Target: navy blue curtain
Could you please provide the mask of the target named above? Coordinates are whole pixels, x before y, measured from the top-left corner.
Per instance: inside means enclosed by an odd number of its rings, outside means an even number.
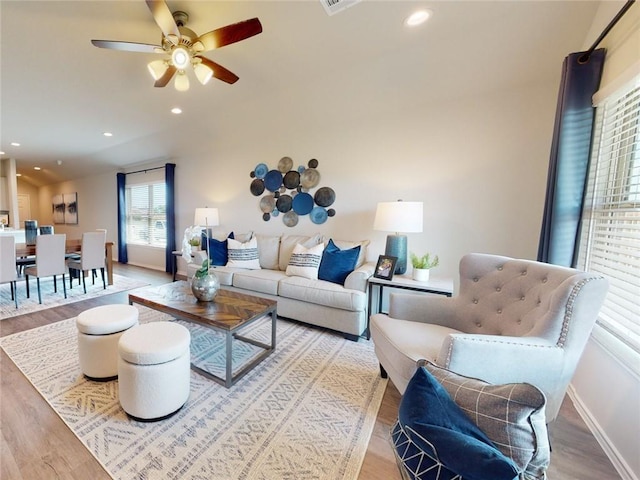
[[[171,163],[167,163],[165,166],[166,203],[166,217],[167,239],[165,268],[166,272],[171,273],[173,270],[173,256],[172,252],[176,249],[175,232],[175,164]]]
[[[548,173],[546,198],[538,252],[538,261],[565,266],[575,266],[580,223],[584,199],[584,193],[590,155],[594,110],[592,106],[592,97],[599,87],[605,55],[605,49],[597,49],[585,60],[583,52],[573,53],[566,57],[563,63]]]
[[[118,244],[118,263],[128,263],[126,232],[126,194],[125,190],[126,182],[126,173],[117,173],[117,218],[118,230],[117,234]]]

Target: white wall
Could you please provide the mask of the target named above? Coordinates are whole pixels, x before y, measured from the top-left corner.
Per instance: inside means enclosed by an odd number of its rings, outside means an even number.
[[[440,255],[441,263],[435,274],[456,277],[459,258],[469,251],[491,252],[535,259],[542,213],[549,149],[558,84],[556,79],[544,85],[524,86],[518,90],[494,92],[482,96],[395,110],[387,108],[367,117],[343,119],[339,111],[329,118],[318,118],[304,105],[278,98],[273,99],[273,111],[278,111],[278,118],[293,119],[278,127],[269,118],[271,111],[253,112],[254,123],[244,123],[240,139],[237,131],[217,132],[213,140],[202,139],[201,151],[177,159],[178,228],[181,233],[192,221],[196,206],[214,206],[219,208],[222,227],[239,232],[250,230],[266,233],[320,233],[345,239],[371,239],[369,258],[375,260],[384,250],[385,232],[373,232],[372,227],[377,202],[400,199],[425,202],[425,232],[409,235],[409,249],[419,252],[428,250]],[[284,227],[280,216],[264,223],[258,206],[259,198],[251,195],[249,173],[260,161],[275,169],[279,159],[285,155],[293,158],[295,165],[304,164],[311,158],[317,158],[322,179],[320,185],[332,187],[336,193],[336,216],[317,226],[304,216],[295,228]]]
[[[602,345],[592,338],[588,343],[573,380],[571,392],[579,410],[598,438],[624,479],[640,479],[640,379],[638,375],[618,362]],[[600,46],[607,49],[601,85],[604,89],[610,84],[631,65],[640,60],[640,5],[634,4],[622,19],[604,40]],[[602,2],[594,21],[591,31],[585,42],[584,49],[588,48],[602,30],[620,9],[624,2]],[[640,362],[637,356],[635,361]]]

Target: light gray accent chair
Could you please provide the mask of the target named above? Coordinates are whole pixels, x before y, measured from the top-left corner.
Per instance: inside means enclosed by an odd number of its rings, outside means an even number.
[[[30,298],[29,277],[34,275],[37,280],[37,286],[39,303],[41,304],[42,300],[40,282],[41,277],[53,276],[54,284],[54,291],[57,292],[57,275],[62,275],[62,282],[65,300],[67,296],[65,280],[66,266],[65,262],[66,240],[66,234],[52,234],[50,235],[38,235],[36,238],[36,261],[35,266],[28,266],[24,271],[26,286],[27,298]]]
[[[383,377],[387,375],[402,394],[416,369],[416,360],[426,359],[457,373],[497,384],[523,382],[533,384],[542,390],[547,398],[546,418],[548,423],[555,419],[607,292],[609,282],[600,275],[533,261],[486,254],[473,253],[464,256],[459,264],[460,280],[459,294],[451,298],[423,295],[391,294],[388,314],[371,315],[371,333]]]
[[[11,235],[0,236],[0,284],[6,283],[10,283],[12,299],[14,301],[16,309],[18,308],[17,287],[17,280],[18,276],[16,266],[16,256],[15,237]]]

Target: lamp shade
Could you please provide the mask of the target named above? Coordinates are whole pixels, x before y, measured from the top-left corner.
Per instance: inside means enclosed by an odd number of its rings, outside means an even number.
[[[423,231],[423,202],[410,202],[399,201],[395,202],[382,202],[378,203],[374,222],[374,230],[403,233],[414,233]]]
[[[219,225],[219,219],[218,208],[213,208],[205,207],[203,208],[196,208],[195,212],[194,221],[194,225],[208,227],[215,226]]]

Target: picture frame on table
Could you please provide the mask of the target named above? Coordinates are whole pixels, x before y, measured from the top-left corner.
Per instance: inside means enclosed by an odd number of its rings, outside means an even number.
[[[384,255],[380,255],[377,262],[373,276],[376,278],[387,280],[391,280],[393,276],[395,269],[397,261],[397,257]]]

